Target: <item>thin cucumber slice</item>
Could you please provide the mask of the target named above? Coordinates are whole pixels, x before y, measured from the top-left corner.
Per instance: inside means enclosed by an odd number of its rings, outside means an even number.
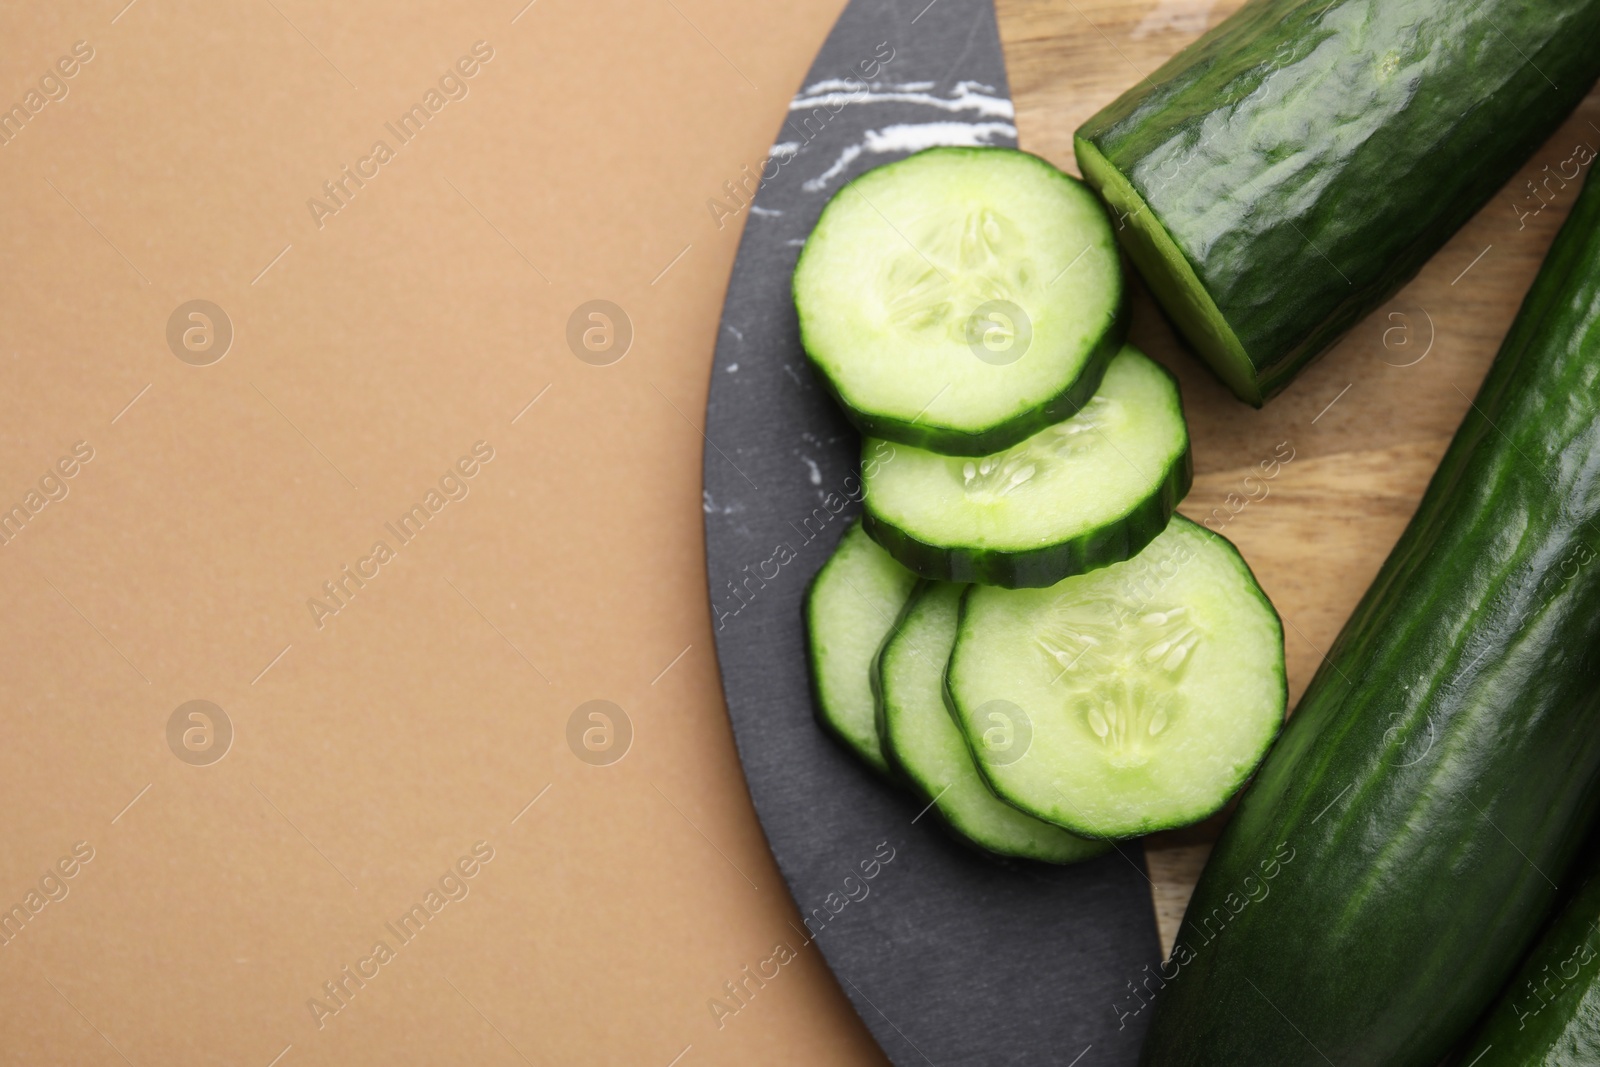
[[[1177,383],[1170,373],[1130,346],[1125,346],[1107,369],[1101,388],[1078,415],[1045,429],[1005,452],[974,458],[950,457],[904,445],[890,448],[868,439],[863,446],[877,459],[864,467],[866,529],[902,564],[926,578],[1014,587],[1049,587],[1065,577],[1133,557],[1164,529],[1193,480],[1189,441]]]
[[[943,689],[944,668],[955,640],[961,599],[966,587],[955,583],[921,583],[906,606],[897,625],[878,654],[879,689],[884,745],[891,761],[957,833],[988,852],[1065,864],[1097,856],[1111,848],[1107,842],[1087,840],[1017,810],[998,799],[978,772],[964,736],[946,706]]]
[[[1127,303],[1118,249],[1107,211],[1087,186],[1035,156],[1011,148],[932,148],[865,174],[844,186],[828,204],[800,255],[792,282],[801,336],[807,355],[857,426],[868,435],[957,455],[984,455],[1009,447],[1075,412],[1088,401],[1127,331]]]
[[[858,522],[848,528],[831,558],[821,568],[808,591],[805,608],[809,661],[819,717],[823,725],[876,771],[890,773],[878,735],[872,677],[874,658],[914,587],[916,578],[867,537]]]
[[[964,598],[956,643],[945,674],[948,696],[986,779],[1001,798],[1022,810],[1084,836],[1116,839],[1193,823],[1220,809],[1260,762],[1281,727],[1286,709],[1283,632],[1279,618],[1235,548],[1225,539],[1177,515],[1167,529],[1135,559],[1066,580],[1049,589],[1013,590],[973,587]]]

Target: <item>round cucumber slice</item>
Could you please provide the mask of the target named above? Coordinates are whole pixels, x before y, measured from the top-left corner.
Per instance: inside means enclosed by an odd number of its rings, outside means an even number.
[[[823,725],[875,770],[887,774],[889,770],[878,735],[872,677],[874,658],[915,586],[916,577],[895,562],[885,551],[866,536],[859,523],[851,524],[833,554],[818,572],[809,590],[805,604],[809,661],[819,717]]]
[[[1009,447],[1078,410],[1093,394],[1106,365],[1127,333],[1127,303],[1117,245],[1106,210],[1088,187],[1035,156],[1011,148],[932,148],[865,174],[844,186],[827,205],[799,257],[792,284],[806,354],[857,426],[866,434],[957,455],[984,455]]]
[[[878,656],[881,731],[889,758],[957,834],[988,852],[1066,864],[1102,854],[1111,847],[1107,842],[1087,840],[1021,812],[998,799],[977,770],[966,740],[944,702],[943,671],[955,639],[963,585],[950,583],[920,584]]]
[[[948,696],[985,777],[1000,797],[1022,810],[1084,836],[1116,839],[1193,823],[1220,809],[1260,762],[1284,721],[1287,697],[1282,624],[1242,558],[1227,540],[1180,516],[1135,559],[1065,580],[1049,589],[1013,590],[974,587],[967,593],[946,677]]]
[[[1049,587],[1065,577],[1133,557],[1162,531],[1193,480],[1189,443],[1177,382],[1167,370],[1127,345],[1109,365],[1099,391],[1078,415],[1043,430],[1008,450],[986,457],[951,457],[904,445],[886,447],[869,439],[863,444],[875,461],[864,465],[866,530],[901,563],[924,578],[1014,587]]]

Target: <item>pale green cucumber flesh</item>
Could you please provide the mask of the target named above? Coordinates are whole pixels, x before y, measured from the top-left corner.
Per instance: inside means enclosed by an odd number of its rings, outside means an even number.
[[[1094,398],[1075,416],[1043,430],[1006,451],[983,457],[952,457],[909,446],[866,440],[864,469],[866,528],[896,559],[925,578],[1020,587],[1050,586],[1068,575],[1130,558],[1160,533],[1192,481],[1189,440],[1177,383],[1169,372],[1130,346],[1125,346],[1110,365]]]
[[[822,724],[876,771],[889,772],[877,729],[875,696],[871,681],[874,656],[893,626],[915,584],[916,577],[899,565],[855,523],[848,528],[831,558],[821,568],[808,591],[805,608],[808,640],[808,656],[818,714]]]
[[[869,172],[843,187],[825,209],[799,257],[792,283],[801,336],[808,357],[859,429],[871,435],[957,454],[980,455],[1002,449],[1071,414],[1088,399],[1126,331],[1126,297],[1118,249],[1105,208],[1087,186],[1033,155],[1006,148],[934,148]]]
[[[1101,854],[1110,847],[1106,842],[1086,840],[1020,811],[998,799],[978,772],[964,736],[944,702],[943,671],[955,639],[961,597],[966,587],[952,583],[925,583],[919,586],[879,655],[879,688],[884,744],[890,758],[916,790],[957,834],[991,853],[1065,864]]]
[[[1139,557],[1037,590],[1008,590],[973,586],[966,595],[946,677],[948,696],[985,777],[1001,798],[1024,811],[1087,837],[1122,838],[1196,822],[1220,809],[1257,766],[1283,723],[1286,706],[1282,624],[1241,557],[1225,539],[1179,516]]]

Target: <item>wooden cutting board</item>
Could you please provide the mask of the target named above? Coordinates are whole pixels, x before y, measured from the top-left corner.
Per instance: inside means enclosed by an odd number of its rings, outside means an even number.
[[[1179,376],[1192,436],[1197,479],[1181,512],[1220,530],[1238,545],[1285,621],[1291,708],[1406,524],[1477,389],[1584,177],[1573,150],[1600,148],[1600,93],[1594,92],[1502,191],[1430,261],[1417,278],[1259,412],[1235,400],[1177,338],[1142,285],[1135,289],[1132,341]],[[1242,4],[1231,0],[996,0],[1021,146],[1076,174],[1071,135],[1082,122]],[[1189,830],[1152,837],[1147,843],[1152,892],[1165,950],[1170,951],[1182,913],[1221,823],[1221,817]],[[1257,465],[1284,456],[1275,477],[1263,480]]]

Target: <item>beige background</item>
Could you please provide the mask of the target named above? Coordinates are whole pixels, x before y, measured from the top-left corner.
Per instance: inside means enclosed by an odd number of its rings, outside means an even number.
[[[46,868],[84,839],[96,855],[0,954],[0,1060],[10,1063],[270,1063],[331,1063],[635,1064],[706,1063],[870,1061],[871,1043],[812,952],[719,1032],[705,1002],[785,936],[790,906],[748,805],[716,683],[702,561],[699,425],[718,311],[739,232],[715,227],[703,203],[746,163],[758,164],[838,5],[536,2],[444,5],[147,0],[9,7],[0,18],[0,101],[18,98],[79,39],[96,55],[0,154],[5,205],[0,500],[17,501],[56,458],[86,439],[96,456],[0,555],[0,596],[9,607],[2,677],[7,744],[0,748],[0,902],[19,901]],[[305,604],[481,438],[497,457],[321,631]],[[481,838],[496,858],[322,1030],[305,1004]],[[320,230],[305,203],[358,157],[478,39],[495,57]],[[185,366],[166,347],[167,316],[193,297],[216,301],[234,322],[233,348],[212,367]],[[594,697],[618,702],[637,732],[627,758],[607,768],[584,765],[566,746],[568,714]],[[209,768],[186,766],[166,746],[168,716],[195,697],[220,704],[238,731],[229,755]],[[637,334],[623,361],[586,366],[564,344],[568,313],[593,297],[623,305]]]
[[[704,202],[764,152],[839,3],[748,6],[709,0],[410,5],[112,0],[0,11],[0,103],[20,100],[80,40],[95,54],[1,151],[0,511],[14,506],[80,440],[95,454],[0,552],[0,592],[9,618],[0,666],[0,909],[23,903],[49,867],[86,841],[95,853],[0,951],[0,1061],[11,1063],[845,1064],[877,1062],[878,1052],[810,949],[719,1030],[706,1001],[791,934],[792,907],[752,816],[721,704],[710,638],[700,526],[701,419],[716,321],[739,227],[717,228]],[[1519,230],[1506,193],[1443,251],[1418,282],[1262,414],[1243,409],[1179,353],[1146,301],[1135,336],[1182,375],[1201,474],[1187,510],[1204,516],[1282,439],[1297,451],[1271,492],[1228,524],[1287,618],[1296,693],[1400,529],[1571,198],[1570,190]],[[1004,0],[1000,7],[1023,144],[1066,166],[1075,125],[1229,9],[1231,3]],[[479,840],[495,857],[321,1029],[306,1002],[357,960]],[[480,39],[494,57],[320,229],[306,203],[371,145]],[[635,335],[625,359],[601,368],[575,359],[564,338],[572,309],[599,297],[625,308]],[[207,767],[185,764],[166,740],[173,710],[194,698],[216,702],[236,730],[227,756]],[[220,363],[187,366],[167,348],[168,316],[191,299],[215,301],[235,331]],[[591,698],[623,707],[635,734],[623,760],[592,767],[567,746],[568,717]],[[495,454],[408,545],[385,530],[480,440]],[[319,630],[306,603],[381,538],[398,553]],[[1159,841],[1151,865],[1170,926],[1208,832]],[[1383,343],[1393,310],[1436,336],[1428,359]],[[1530,166],[1559,163],[1600,112],[1590,103]]]

